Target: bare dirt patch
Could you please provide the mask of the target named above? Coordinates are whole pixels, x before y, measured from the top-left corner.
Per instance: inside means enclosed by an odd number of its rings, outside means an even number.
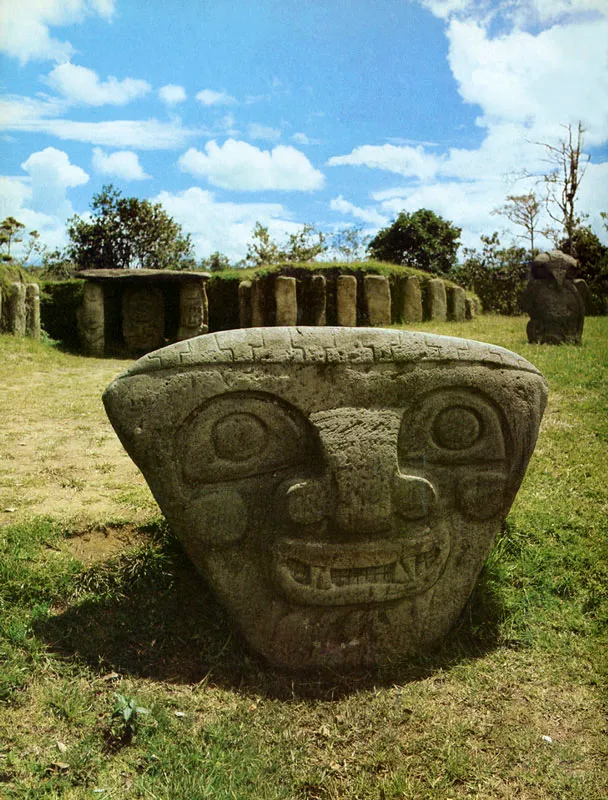
[[[107,559],[127,548],[142,545],[148,541],[148,537],[138,528],[132,525],[123,526],[106,526],[74,534],[64,541],[63,547],[68,553],[87,565]]]

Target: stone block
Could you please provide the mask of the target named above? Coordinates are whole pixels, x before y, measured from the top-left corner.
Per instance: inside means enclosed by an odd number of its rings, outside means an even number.
[[[252,327],[264,327],[266,320],[265,308],[264,287],[261,279],[256,278],[252,281],[251,292],[252,322]]]
[[[415,276],[408,276],[402,280],[401,287],[401,307],[398,315],[402,322],[407,323],[414,323],[422,321],[422,296],[419,277]]]
[[[105,346],[105,321],[104,292],[100,283],[86,282],[83,289],[83,302],[77,313],[78,329],[84,355],[100,357],[104,356]]]
[[[277,326],[295,325],[297,321],[297,311],[296,278],[287,276],[277,276],[275,280],[276,323]]]
[[[364,295],[368,324],[373,327],[383,327],[391,324],[391,297],[389,281],[387,277],[379,275],[365,275],[364,280]]]
[[[447,301],[445,285],[442,279],[431,279],[426,283],[425,302],[425,317],[430,320],[443,321],[447,320]]]
[[[476,302],[476,298],[470,297],[465,297],[465,320],[471,320],[478,316],[479,311],[478,308],[478,303]]]
[[[311,324],[315,326],[326,326],[326,278],[322,275],[313,275],[311,279],[310,291],[309,294],[311,307],[310,310]]]
[[[34,283],[28,283],[26,287],[25,306],[26,304],[26,335],[31,338],[40,339],[41,330],[40,319],[40,289],[38,284]]]
[[[134,352],[148,351],[156,349],[163,343],[165,320],[164,298],[162,293],[159,289],[151,287],[130,287],[125,289],[122,299],[122,329],[123,337],[129,351]]]
[[[463,287],[457,286],[446,286],[447,314],[449,320],[459,322],[464,321],[466,317],[466,293]]]
[[[187,281],[180,284],[180,322],[177,336],[177,340],[183,340],[207,333],[209,328],[208,321],[208,301],[204,282],[200,280]]]
[[[339,326],[355,327],[357,323],[357,281],[355,276],[349,275],[340,275],[337,279],[336,292],[337,314],[337,321]]]
[[[535,367],[517,354],[493,345],[432,334],[370,328],[273,327],[220,332],[179,343],[144,356],[108,386],[103,399],[109,417],[123,445],[143,473],[166,518],[207,585],[211,586],[252,648],[273,663],[288,669],[364,670],[425,652],[438,645],[458,620],[519,487],[533,449],[546,399],[546,382]]]
[[[18,282],[9,284],[6,296],[4,312],[5,320],[5,326],[8,333],[21,337],[26,335],[26,288],[25,284]]]
[[[247,328],[252,327],[252,282],[249,280],[239,282],[238,292],[239,312],[239,323],[241,328]]]

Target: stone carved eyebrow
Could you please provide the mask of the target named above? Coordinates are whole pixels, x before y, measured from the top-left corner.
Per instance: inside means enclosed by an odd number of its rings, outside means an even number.
[[[334,364],[345,363],[362,366],[384,363],[405,363],[446,362],[475,363],[502,369],[514,369],[540,374],[536,368],[521,356],[498,346],[452,337],[398,330],[327,327],[322,328],[306,327],[240,329],[220,332],[182,341],[144,356],[134,363],[121,377],[164,370],[182,370],[191,367],[233,364]]]

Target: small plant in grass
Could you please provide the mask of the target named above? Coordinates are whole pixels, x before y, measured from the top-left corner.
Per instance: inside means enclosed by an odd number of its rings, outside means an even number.
[[[119,693],[115,693],[114,696],[116,701],[113,709],[108,739],[108,744],[119,747],[130,744],[134,739],[137,733],[141,728],[144,719],[151,713],[150,710],[138,704],[137,700],[132,697],[127,697]]]

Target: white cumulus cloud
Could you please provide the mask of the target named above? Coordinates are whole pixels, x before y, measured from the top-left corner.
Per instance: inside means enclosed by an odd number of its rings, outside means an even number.
[[[67,62],[57,66],[51,71],[46,80],[47,84],[62,95],[69,103],[96,106],[109,104],[114,105],[125,105],[135,99],[145,96],[151,89],[150,84],[143,80],[131,78],[120,80],[111,75],[106,81],[100,81],[98,75],[90,69]]]
[[[127,181],[140,180],[146,179],[150,177],[143,169],[140,164],[137,154],[131,151],[118,151],[107,154],[100,148],[94,148],[92,162],[94,170],[101,174],[119,178]]]
[[[431,154],[426,153],[422,147],[398,146],[391,144],[378,145],[365,145],[355,148],[350,154],[332,157],[327,162],[329,166],[338,166],[345,165],[369,167],[391,172],[405,176],[412,176],[422,179],[430,178],[436,173],[440,163],[440,159]]]
[[[158,92],[159,97],[166,105],[171,106],[176,105],[185,101],[187,97],[186,92],[183,86],[174,84],[168,84],[161,87]]]
[[[114,0],[18,0],[0,0],[0,18],[2,25],[2,36],[0,36],[0,49],[24,64],[33,59],[52,59],[60,61],[70,57],[73,52],[73,48],[69,41],[63,41],[52,36],[50,29],[56,26],[63,26],[81,22],[85,16],[95,14],[111,20],[114,10]]]
[[[256,123],[250,123],[247,128],[249,137],[256,140],[278,141],[281,136],[281,130],[270,126],[267,126]]]
[[[196,98],[199,102],[206,106],[235,104],[236,100],[235,98],[224,92],[218,92],[210,89],[206,89],[197,93]]]
[[[270,151],[263,151],[247,143],[229,138],[221,147],[215,140],[207,142],[204,153],[192,147],[178,160],[181,169],[198,177],[207,178],[212,185],[222,188],[244,191],[279,190],[310,191],[321,188],[324,183],[324,177],[301,152],[290,146],[279,145]]]
[[[226,255],[232,260],[239,260],[245,256],[255,223],[259,222],[269,228],[270,235],[277,241],[282,241],[289,233],[293,233],[301,227],[289,219],[289,212],[279,203],[246,203],[220,202],[216,200],[212,192],[196,187],[192,187],[177,193],[164,191],[154,198],[152,202],[160,202],[164,208],[183,228],[187,232],[191,234],[197,258],[205,257],[217,251]]]
[[[352,203],[341,196],[331,199],[330,204],[331,210],[347,215],[373,226],[380,227],[386,225],[388,220],[386,215],[380,213],[376,207],[363,208]]]

